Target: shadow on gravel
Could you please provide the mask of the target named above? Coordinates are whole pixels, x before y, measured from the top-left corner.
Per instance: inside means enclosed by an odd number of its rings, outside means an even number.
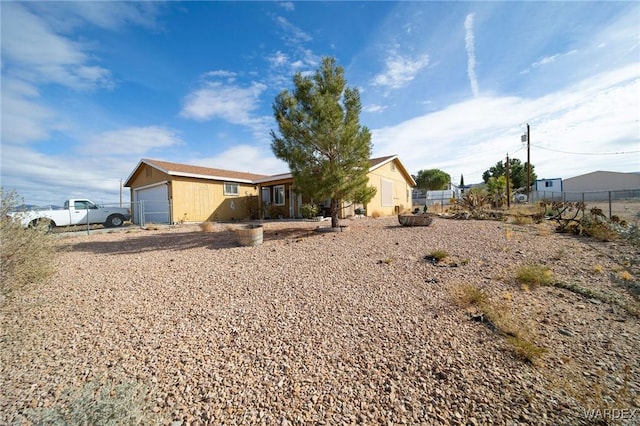
[[[178,251],[196,248],[208,248],[212,250],[226,249],[240,247],[234,231],[222,231],[220,232],[194,232],[139,234],[127,236],[125,240],[111,241],[87,241],[62,245],[64,250],[79,252],[88,252],[100,254],[131,254],[158,251]],[[293,242],[298,242],[310,237],[322,236],[322,234],[308,229],[288,228],[286,229],[271,230],[265,229],[263,236],[263,245],[273,241],[291,240]]]

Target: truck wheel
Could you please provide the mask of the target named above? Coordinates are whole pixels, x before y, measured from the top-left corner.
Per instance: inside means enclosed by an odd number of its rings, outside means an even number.
[[[55,227],[55,223],[51,220],[45,219],[35,219],[29,224],[29,228],[37,228],[41,227],[44,228],[47,233],[48,233],[52,232],[54,227]]]
[[[124,219],[123,215],[115,214],[108,217],[105,223],[105,226],[110,227],[119,227],[123,225],[124,223]]]

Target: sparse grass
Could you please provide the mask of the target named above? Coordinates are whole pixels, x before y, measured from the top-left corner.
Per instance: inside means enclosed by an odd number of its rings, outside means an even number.
[[[603,271],[603,266],[599,264],[595,264],[593,268],[593,272],[598,273],[602,273]]]
[[[52,261],[54,256],[53,240],[44,225],[34,228],[24,228],[18,220],[6,218],[7,213],[17,206],[15,192],[6,193],[0,189],[2,201],[0,212],[0,296],[7,297],[18,290],[37,285],[43,282],[52,274],[54,270]]]
[[[434,250],[425,256],[425,259],[431,261],[435,262],[439,262],[448,257],[449,255],[446,251],[442,250]]]
[[[467,309],[474,308],[478,311],[483,319],[491,329],[506,337],[515,355],[519,358],[533,364],[537,364],[540,357],[547,351],[533,342],[531,328],[521,319],[512,313],[512,309],[507,302],[511,300],[511,294],[505,294],[502,300],[498,303],[494,303],[487,292],[473,285],[465,284],[451,291],[455,304]]]
[[[512,223],[518,225],[526,225],[531,224],[534,222],[531,216],[527,216],[518,212],[513,218]]]
[[[214,222],[206,221],[199,224],[200,229],[204,232],[213,232],[215,228],[215,224]]]
[[[629,281],[633,278],[631,274],[627,271],[622,271],[618,272],[618,278],[624,281]]]
[[[526,361],[530,363],[535,363],[543,355],[548,351],[545,348],[538,346],[534,343],[526,339],[519,336],[507,336],[507,339],[511,345],[514,352],[519,358]]]
[[[554,260],[560,260],[566,257],[567,253],[567,251],[565,247],[559,247],[556,251],[553,257]]]
[[[525,265],[518,268],[516,272],[516,278],[520,284],[530,287],[542,286],[551,284],[553,280],[553,272],[547,267],[539,265]]]
[[[475,286],[466,284],[461,286],[457,289],[457,293],[454,295],[459,305],[466,308],[473,306],[480,308],[484,306],[488,302],[489,298],[488,294],[483,290]]]
[[[64,395],[63,399],[67,400],[67,404],[61,404],[46,408],[31,409],[26,411],[28,417],[34,424],[59,425],[100,425],[109,426],[141,424],[144,418],[145,399],[148,393],[145,388],[133,382],[113,383],[109,381],[102,383],[98,379],[85,384],[82,388],[68,391]]]
[[[147,223],[144,229],[147,230],[158,230],[160,229],[159,225],[152,223]]]

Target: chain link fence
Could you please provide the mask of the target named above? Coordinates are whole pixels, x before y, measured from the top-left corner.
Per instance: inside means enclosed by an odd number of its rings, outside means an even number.
[[[132,214],[132,220],[134,224],[144,227],[149,224],[172,224],[171,211],[171,203],[166,201],[159,201],[141,200],[136,202],[131,202]]]
[[[532,203],[544,200],[548,201],[571,202],[583,202],[588,209],[595,207],[601,209],[608,217],[617,216],[628,221],[640,220],[640,188],[637,189],[604,191],[570,192],[534,191],[530,194]]]

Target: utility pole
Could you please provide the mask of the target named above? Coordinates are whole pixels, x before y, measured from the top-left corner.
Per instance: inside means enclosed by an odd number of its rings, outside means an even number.
[[[527,142],[527,169],[526,184],[527,204],[530,200],[530,179],[531,173],[530,150],[530,127],[528,123],[526,125],[526,134],[521,137],[521,142]]]
[[[510,209],[510,181],[509,156],[507,152],[506,161],[506,185],[507,205],[508,209]]]

